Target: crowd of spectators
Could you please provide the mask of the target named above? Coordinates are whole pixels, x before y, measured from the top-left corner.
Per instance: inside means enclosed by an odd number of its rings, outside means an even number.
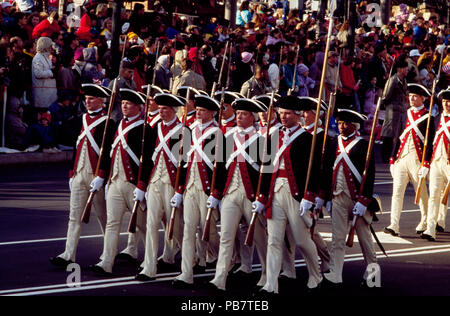
[[[448,43],[450,31],[447,25],[439,24],[437,16],[426,17],[418,10],[402,4],[386,26],[370,27],[366,22],[367,13],[365,1],[357,1],[357,26],[352,34],[349,23],[344,16],[335,16],[331,34],[329,55],[324,55],[329,22],[327,17],[321,22],[315,13],[305,13],[289,7],[289,1],[269,1],[265,4],[244,0],[239,3],[234,28],[229,28],[229,22],[217,16],[202,16],[194,17],[173,13],[172,2],[155,1],[147,12],[141,3],[134,3],[131,10],[122,9],[119,27],[122,33],[120,50],[126,35],[125,61],[118,77],[121,86],[141,91],[141,86],[154,80],[156,85],[175,92],[178,86],[189,85],[210,93],[213,83],[217,82],[227,42],[233,50],[227,56],[220,84],[249,97],[276,89],[282,95],[289,93],[301,96],[318,96],[323,64],[327,62],[323,99],[328,102],[331,93],[337,91],[337,105],[351,108],[366,114],[371,118],[374,114],[376,101],[381,95],[392,66],[401,58],[408,63],[406,81],[420,83],[431,89],[433,81],[441,65],[443,70],[437,89],[448,88],[450,57],[446,50],[440,66],[440,54]],[[80,18],[76,24],[68,15],[58,16],[56,1],[48,1],[45,13],[39,5],[42,1],[24,0],[0,3],[0,84],[7,89],[6,146],[22,150],[38,143],[41,150],[56,152],[62,148],[74,146],[81,123],[81,115],[85,110],[80,89],[82,83],[91,82],[112,87],[119,66],[112,63],[112,9],[107,1],[86,1],[84,6],[77,8]],[[119,110],[112,114],[116,122],[122,116]],[[354,36],[354,45],[349,44]],[[382,141],[380,132],[377,141]],[[392,74],[396,73],[395,65]]]

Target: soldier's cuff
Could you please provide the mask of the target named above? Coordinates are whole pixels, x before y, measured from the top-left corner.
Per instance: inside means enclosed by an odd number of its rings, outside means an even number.
[[[371,199],[363,196],[360,196],[357,201],[358,202],[365,206],[365,207],[369,207],[367,206],[371,203]]]
[[[106,177],[106,172],[103,170],[99,169],[97,175],[98,176],[101,178],[105,179]]]
[[[214,189],[212,193],[211,191],[211,196],[212,196],[218,200],[221,200],[222,196],[220,192],[221,191],[219,191],[216,189]]]
[[[304,194],[303,199],[304,199],[309,201],[313,203],[315,203],[315,200],[316,194],[310,191],[308,191]]]
[[[74,174],[74,172],[75,171],[71,170],[69,172],[69,178],[72,178]]]
[[[137,188],[145,192],[147,187],[147,183],[146,183],[143,181],[139,181],[137,184]]]
[[[428,161],[424,161],[423,163],[423,167],[425,167],[429,169],[430,167],[430,162]]]
[[[391,157],[389,161],[390,166],[391,165],[395,163],[394,157]]]
[[[266,205],[267,201],[266,195],[265,197],[263,194],[259,194],[256,199],[256,201],[257,201],[265,205]]]
[[[177,189],[176,190],[177,193],[182,194],[183,194],[184,190],[184,186],[183,185],[179,185]]]

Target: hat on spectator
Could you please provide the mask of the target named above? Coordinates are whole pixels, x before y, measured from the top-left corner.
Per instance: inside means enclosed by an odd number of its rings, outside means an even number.
[[[111,94],[109,90],[109,89],[99,85],[91,83],[84,83],[81,88],[82,92],[86,95],[103,98],[108,98]]]
[[[308,71],[309,71],[309,68],[304,64],[302,63],[298,65],[298,70],[299,74],[303,74]]]
[[[408,92],[411,94],[415,94],[420,95],[426,98],[431,96],[431,94],[429,90],[424,86],[420,84],[415,83],[411,83],[409,84],[408,85]]]
[[[241,54],[242,62],[245,63],[249,63],[253,56],[253,54],[248,52],[244,52],[242,53]]]
[[[191,61],[195,61],[193,60],[195,59],[197,55],[198,47],[191,47],[188,53],[188,57]]]
[[[38,120],[42,120],[44,119],[48,121],[50,124],[51,120],[51,113],[47,111],[48,112],[41,113],[40,115],[40,119]]]
[[[125,100],[131,101],[137,105],[141,104],[145,104],[145,102],[146,96],[135,91],[130,89],[124,88],[120,88],[120,96],[122,101]]]
[[[83,48],[81,47],[79,47],[75,50],[74,55],[74,60],[79,60],[83,58]]]
[[[412,49],[409,54],[410,57],[420,57],[421,55],[418,49]]]
[[[131,23],[127,22],[123,24],[121,30],[122,30],[122,34],[128,33],[127,32],[130,26],[130,24]]]

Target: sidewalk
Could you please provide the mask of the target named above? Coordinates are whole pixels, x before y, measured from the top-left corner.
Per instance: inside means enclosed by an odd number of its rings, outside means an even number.
[[[16,153],[0,154],[0,166],[12,165],[25,164],[31,164],[35,163],[35,164],[51,162],[70,162],[72,159],[73,151],[63,151],[58,153],[46,153],[38,152]]]

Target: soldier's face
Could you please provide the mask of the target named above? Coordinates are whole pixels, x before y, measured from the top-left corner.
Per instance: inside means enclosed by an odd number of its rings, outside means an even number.
[[[264,126],[267,122],[267,116],[268,116],[267,112],[259,112],[258,115],[260,119],[260,120]]]
[[[85,98],[86,106],[87,110],[90,111],[95,111],[102,108],[103,104],[103,98],[92,96],[87,95]]]
[[[122,100],[122,110],[123,116],[127,117],[131,117],[135,116],[139,114],[141,109],[140,106],[128,100]]]
[[[411,108],[412,107],[421,107],[419,106],[423,105],[424,99],[424,97],[420,95],[410,93],[409,96],[409,100]]]
[[[175,111],[172,107],[161,105],[159,107],[159,113],[161,117],[161,119],[165,122],[169,122],[173,119],[175,115]]]
[[[294,126],[298,124],[300,116],[301,115],[294,113],[296,112],[292,110],[280,109],[279,113],[280,117],[281,124],[285,127],[287,127],[289,128]]]
[[[338,129],[340,134],[344,136],[348,136],[354,132],[355,131],[355,127],[352,123],[343,121],[338,121]]]
[[[444,112],[447,114],[450,114],[450,99],[443,99],[442,103],[443,105]]]
[[[203,123],[205,123],[210,121],[213,119],[214,113],[213,111],[201,107],[197,107],[196,110],[196,119]]]
[[[315,119],[315,115],[313,111],[303,111],[303,117],[306,125],[309,125],[314,123]]]
[[[236,113],[236,122],[238,127],[241,127],[245,129],[253,125],[254,121],[254,117],[252,113],[248,111],[241,110],[237,110]]]

